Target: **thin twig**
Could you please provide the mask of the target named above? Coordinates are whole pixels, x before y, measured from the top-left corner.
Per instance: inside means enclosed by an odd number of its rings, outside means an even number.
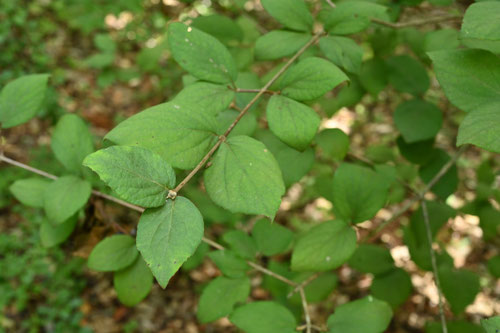
[[[461,16],[453,15],[442,15],[444,16],[439,16],[418,20],[406,22],[390,22],[382,20],[375,18],[371,18],[371,21],[374,23],[395,29],[399,29],[409,27],[415,27],[433,23],[438,23],[462,18]]]
[[[306,44],[291,58],[288,61],[258,92],[246,106],[241,111],[233,122],[210,150],[197,165],[177,186],[174,190],[174,192],[178,193],[197,173],[214,153],[231,132],[245,114],[255,103],[271,86],[293,63],[297,58],[301,55],[323,35],[323,31],[313,36],[310,41]]]
[[[266,268],[251,261],[247,261],[247,264],[257,270],[265,274],[273,277],[291,286],[296,286],[297,284],[293,281],[290,280],[285,277],[270,270]]]
[[[313,274],[305,280],[298,284],[297,285],[287,296],[287,298],[294,296],[292,295],[300,291],[300,289],[303,289],[313,281],[318,278],[321,274],[322,273],[318,272],[314,274]]]
[[[442,327],[442,333],[448,333],[446,321],[444,311],[442,290],[438,273],[437,262],[434,250],[432,244],[433,242],[428,210],[427,205],[422,194],[422,198],[421,202],[424,221],[428,243],[434,277],[437,289],[438,289],[438,299],[439,311]]]
[[[237,88],[235,91],[238,93],[258,93],[262,90],[260,89],[247,89]],[[264,91],[265,94],[269,94],[273,95],[275,94],[279,94],[279,92],[277,91],[268,90]]]
[[[300,288],[299,291],[301,299],[305,317],[306,323],[306,333],[310,333],[312,332],[311,327],[311,320],[308,307],[306,296],[303,288]]]

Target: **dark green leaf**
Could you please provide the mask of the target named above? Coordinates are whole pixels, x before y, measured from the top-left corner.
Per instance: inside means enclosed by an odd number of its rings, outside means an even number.
[[[296,320],[293,314],[285,307],[277,303],[269,301],[258,301],[247,304],[236,309],[230,316],[229,320],[239,328],[247,333],[296,333]]]
[[[300,31],[311,31],[313,23],[313,18],[308,8],[303,0],[262,0],[261,3],[265,10],[279,22],[289,29]]]
[[[444,200],[450,195],[456,191],[458,184],[458,179],[457,168],[454,164],[437,182],[430,190]],[[420,177],[425,183],[429,183],[437,174],[442,168],[451,158],[445,151],[439,149],[434,155],[433,153],[432,159],[426,164],[420,168],[419,173]]]
[[[327,58],[337,65],[352,73],[359,73],[361,66],[363,54],[363,50],[355,41],[350,38],[335,36],[328,36],[320,39],[319,45],[321,50]]]
[[[328,157],[339,161],[343,160],[347,153],[350,145],[349,138],[343,131],[337,128],[332,129],[325,129],[318,133],[315,140],[317,144],[320,148],[324,155]]]
[[[400,268],[394,268],[394,269],[381,275],[377,275],[372,282],[371,289],[372,294],[377,298],[390,304],[393,308],[397,308],[405,302],[411,294],[412,290],[412,284],[410,275],[404,270]]]
[[[137,256],[133,264],[124,269],[114,273],[114,287],[117,293],[118,298],[120,302],[128,306],[134,306],[140,302],[150,293],[153,282],[153,276],[150,270],[141,256]]]
[[[302,33],[280,30],[274,30],[262,36],[256,41],[255,48],[255,55],[258,60],[272,60],[279,59],[283,57],[291,56],[306,44],[312,38],[311,35]]]
[[[50,223],[55,225],[60,224],[66,221],[85,205],[91,194],[91,186],[88,182],[73,176],[65,176],[55,180],[45,188],[44,195],[44,208]]]
[[[473,302],[477,294],[480,290],[479,277],[473,272],[461,269],[457,270],[444,266],[446,267],[440,266],[438,272],[443,293],[450,305],[452,311],[456,314],[463,312],[467,306]]]
[[[396,89],[402,92],[406,92],[415,95],[422,95],[429,87],[430,81],[425,68],[422,64],[413,58],[407,55],[400,55],[398,56],[393,56],[387,60],[387,64],[389,71],[389,83]]]
[[[443,118],[442,112],[436,105],[420,99],[413,99],[402,103],[397,107],[394,113],[394,121],[397,128],[401,133],[406,143],[412,143],[434,138],[437,134],[442,126]]]
[[[75,228],[78,221],[77,214],[63,223],[58,225],[54,226],[47,221],[42,222],[40,229],[40,240],[43,246],[48,248],[59,244],[65,241],[71,234]]]
[[[351,267],[363,273],[371,273],[377,275],[385,273],[393,269],[394,267],[394,261],[389,251],[389,250],[379,246],[370,244],[360,244],[348,262]]]
[[[138,256],[138,252],[135,245],[135,240],[131,237],[127,235],[113,235],[115,236],[108,237],[99,242],[93,249],[88,259],[88,267],[93,270],[105,272],[121,270],[131,265],[135,261]]]
[[[216,15],[200,16],[197,17],[192,21],[191,26],[196,28],[209,34],[215,37],[222,42],[227,44],[228,43],[241,41],[243,38],[243,32],[239,25],[235,21],[230,18],[226,16],[215,14]]]
[[[142,215],[139,222],[137,230],[137,248],[141,253],[145,261],[162,288],[165,288],[171,278],[188,258],[193,255],[202,239],[204,230],[203,219],[197,208],[187,199],[183,197],[178,197],[174,200],[168,200],[164,206],[157,208],[147,209]]]
[[[276,222],[272,223],[266,219],[260,219],[255,224],[252,230],[252,235],[256,242],[258,250],[263,254],[267,256],[271,256],[286,251],[289,247],[293,240],[293,235],[292,231]]]

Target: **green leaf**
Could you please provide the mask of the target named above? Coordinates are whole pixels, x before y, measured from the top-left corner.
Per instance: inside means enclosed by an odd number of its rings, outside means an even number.
[[[126,145],[139,146],[149,149],[163,157],[173,168],[192,169],[210,149],[215,142],[217,129],[217,123],[213,117],[203,113],[197,112],[194,105],[179,105],[171,102],[154,106],[131,117],[120,124],[107,134],[105,138],[119,145]]]
[[[424,43],[423,47],[426,52],[431,52],[435,51],[455,49],[460,46],[460,42],[458,39],[458,31],[454,29],[442,29],[434,31],[430,31],[425,34]]]
[[[434,138],[437,134],[442,126],[443,118],[441,110],[436,105],[420,99],[413,99],[399,104],[394,113],[394,121],[397,128],[401,133],[406,143],[412,143]]]
[[[236,304],[245,302],[250,293],[251,285],[248,277],[244,277],[237,279],[232,279],[224,277],[218,277],[210,282],[203,290],[198,304],[197,317],[201,323],[206,323],[214,321],[230,314]]]
[[[45,188],[44,195],[44,205],[45,211],[50,222],[55,225],[60,224],[66,221],[85,205],[91,194],[91,185],[86,181],[73,176],[63,176],[54,181]]]
[[[460,125],[457,140],[457,147],[468,143],[493,152],[500,153],[500,99],[499,101],[483,105],[472,111],[467,114]]]
[[[394,269],[381,275],[377,275],[372,282],[371,289],[373,296],[380,300],[385,301],[394,308],[397,308],[405,302],[411,294],[412,290],[412,284],[410,275],[405,270],[395,267]]]
[[[86,124],[81,118],[74,114],[67,114],[61,117],[56,126],[51,139],[51,147],[56,157],[67,170],[77,173],[81,173],[82,163],[85,157],[93,152],[94,149],[92,137]]]
[[[362,64],[359,78],[362,86],[367,91],[371,94],[376,97],[386,86],[388,82],[388,70],[385,61],[379,58],[372,58]]]
[[[458,186],[458,179],[457,168],[454,164],[437,182],[431,189],[431,191],[438,195],[441,199],[445,200],[447,197],[455,192]],[[426,184],[430,182],[437,174],[442,168],[451,158],[444,150],[438,149],[429,162],[420,168],[419,173],[420,177]]]
[[[338,283],[338,279],[337,275],[331,272],[324,272],[309,283],[308,283],[304,289],[304,292],[308,303],[317,303],[327,299],[329,295],[333,292],[336,287]],[[314,274],[305,272],[298,275],[291,279],[298,283],[304,282]],[[289,301],[293,304],[302,305],[302,301],[299,293],[295,292],[292,297],[289,298]],[[291,286],[288,286],[288,293],[292,292],[295,288]]]
[[[493,276],[497,278],[500,278],[500,254],[493,257],[488,260],[487,265],[488,269]]]
[[[229,43],[241,41],[243,38],[243,32],[239,25],[238,25],[236,21],[226,16],[215,14],[216,15],[200,16],[197,17],[192,21],[191,26],[207,33],[215,37],[223,43]]]
[[[156,207],[164,204],[169,190],[175,188],[175,173],[171,166],[158,155],[147,149],[131,146],[113,146],[106,149],[100,150],[88,156],[84,161],[84,165],[90,168],[98,174],[100,178],[116,192],[121,197],[125,200],[144,207]]]
[[[385,302],[376,299],[371,296],[364,297],[365,298],[350,302],[337,307],[334,314],[329,317],[327,324],[330,333],[335,333],[339,332],[346,333],[381,333],[385,331],[389,325],[393,314],[390,306]]]
[[[482,319],[481,322],[482,327],[486,330],[486,333],[498,333],[500,330],[500,316],[496,316],[486,319]]]
[[[194,254],[198,246],[202,239],[204,230],[203,219],[197,208],[187,199],[183,197],[178,197],[174,200],[168,200],[164,206],[157,208],[146,209],[140,219],[137,230],[137,247],[158,282],[162,288],[166,287],[170,279],[187,259]]]
[[[321,50],[327,58],[337,65],[343,68],[347,71],[356,74],[360,72],[363,54],[363,50],[355,41],[350,38],[335,36],[328,36],[320,39],[319,44]]]
[[[25,123],[34,117],[40,109],[44,100],[47,88],[47,83],[49,78],[49,74],[34,74],[20,77],[10,82],[4,86],[0,93],[0,121],[1,127],[6,128],[13,127]]]
[[[495,1],[485,1],[471,4],[466,10],[461,28],[460,37],[466,47],[484,49],[496,53],[500,53],[500,3]]]
[[[266,219],[260,219],[255,224],[252,230],[252,235],[256,242],[257,247],[260,252],[266,256],[271,256],[286,251],[289,247],[293,240],[293,232],[287,228],[281,225],[276,222],[272,223]]]
[[[79,216],[75,215],[69,218],[68,220],[61,224],[54,226],[47,221],[43,221],[40,227],[40,241],[44,247],[49,248],[62,243],[69,237],[75,228],[78,221],[78,217]]]
[[[230,321],[240,329],[248,333],[296,333],[296,320],[293,314],[285,307],[275,302],[269,301],[258,301],[247,304],[236,309],[229,317]]]
[[[406,143],[402,136],[399,136],[396,141],[396,143],[400,152],[403,157],[412,163],[423,165],[429,162],[434,156],[438,150],[434,148],[434,138],[429,140],[414,142],[416,143]]]
[[[293,271],[327,271],[338,267],[347,261],[355,251],[357,238],[354,230],[347,224],[340,220],[335,220],[322,223],[310,229],[298,239],[292,254],[291,266]]]
[[[443,293],[450,305],[452,312],[457,315],[464,311],[469,304],[473,303],[476,296],[480,290],[479,277],[473,272],[461,269],[456,270],[446,266],[441,266],[438,270],[439,277]]]
[[[279,138],[288,145],[298,150],[303,151],[309,146],[317,131],[320,123],[320,118],[313,109],[303,104],[286,97],[275,95],[268,102],[266,114],[270,130]]]
[[[187,86],[176,95],[176,96],[171,102],[177,105],[187,105],[196,106],[196,112],[199,113],[201,112],[207,115],[216,115],[222,111],[227,109],[235,97],[235,92],[224,85],[221,85],[204,82],[197,82]]]
[[[134,262],[125,269],[115,272],[113,282],[119,301],[127,306],[134,306],[141,302],[150,292],[153,284],[153,276],[150,270],[141,256],[137,256]]]
[[[358,223],[371,219],[385,204],[389,185],[382,176],[368,168],[348,163],[343,163],[337,169],[334,175],[333,186],[333,200],[334,210],[339,217],[347,221]]]
[[[310,57],[301,61],[286,72],[281,82],[282,95],[299,101],[312,100],[320,97],[344,81],[349,81],[348,77],[337,67],[327,60],[315,57]]]
[[[500,72],[500,59],[492,53],[482,50],[457,50],[453,51],[441,51],[428,53],[433,62],[437,78],[447,97],[457,107],[464,111],[472,111],[483,105],[500,101]]]
[[[295,53],[305,45],[311,39],[311,35],[302,33],[280,30],[274,30],[262,36],[256,41],[255,48],[255,55],[258,60],[274,60],[293,55]]]
[[[500,234],[500,211],[492,206],[488,205],[483,207],[479,210],[477,214],[479,218],[479,222],[480,226],[483,231],[483,238],[486,240],[491,240]]]
[[[135,246],[135,240],[131,236],[125,235],[113,235],[115,236],[108,237],[99,242],[93,249],[88,259],[88,267],[93,270],[105,272],[121,270],[131,265],[135,261],[138,256],[138,252]]]
[[[246,272],[249,268],[246,262],[241,258],[235,255],[235,253],[229,250],[218,250],[209,253],[208,255],[210,258],[222,272],[225,275],[232,278],[240,278],[246,276]]]
[[[181,23],[173,23],[169,25],[168,34],[168,43],[173,56],[180,66],[194,76],[200,79],[216,83],[228,83],[235,81],[238,73],[233,58],[225,46],[214,37],[193,27],[189,27]]]
[[[406,92],[415,95],[422,95],[430,87],[430,81],[425,68],[422,64],[413,58],[407,55],[400,55],[391,57],[387,60],[387,64],[389,72],[389,83],[396,89],[401,92]]]
[[[296,150],[287,145],[280,140],[269,131],[259,131],[257,134],[257,138],[262,141],[271,152],[276,159],[280,167],[285,185],[288,187],[300,180],[304,175],[308,173],[312,166],[315,158],[313,149],[309,148],[302,152]]]
[[[279,22],[286,27],[292,30],[303,31],[311,31],[313,24],[313,18],[308,8],[303,0],[261,0],[262,5],[267,12]]]
[[[182,270],[187,271],[193,270],[194,269],[201,265],[206,255],[210,250],[210,246],[206,243],[202,242],[203,243],[200,243],[197,249],[193,255],[186,260],[182,266]]]
[[[257,253],[257,249],[255,241],[248,234],[241,230],[232,230],[225,233],[222,237],[223,241],[239,256],[246,259],[254,259]]]
[[[343,160],[347,153],[350,145],[349,138],[343,131],[337,128],[332,129],[325,129],[318,133],[315,140],[318,146],[321,150],[323,154],[329,157],[339,161]]]
[[[243,135],[252,136],[258,126],[257,119],[254,113],[247,113],[237,124],[230,133],[228,137]],[[222,136],[225,132],[238,116],[240,112],[233,110],[227,110],[222,112],[218,115],[216,119],[218,124],[218,128],[217,132]]]
[[[347,35],[360,32],[366,29],[371,23],[371,18],[375,18],[380,20],[389,21],[389,17],[386,12],[387,11],[387,7],[371,2],[365,1],[346,1],[342,2],[336,3],[336,8],[331,11],[325,22],[325,29],[332,34],[343,35]]]
[[[281,203],[281,197],[284,193],[285,189],[278,164],[270,152],[261,142],[246,136],[237,136],[228,139],[222,143],[213,160],[213,164],[205,173],[205,187],[211,199],[217,204],[233,212],[252,214],[262,214],[273,218]]]
[[[351,267],[363,273],[371,273],[377,275],[385,273],[393,269],[394,267],[394,261],[390,253],[387,249],[380,246],[369,244],[360,244],[348,262]]]
[[[46,179],[36,177],[24,179],[16,180],[9,188],[10,192],[14,195],[15,198],[23,204],[31,207],[42,208],[44,207],[44,192],[46,188],[50,183],[50,181]]]

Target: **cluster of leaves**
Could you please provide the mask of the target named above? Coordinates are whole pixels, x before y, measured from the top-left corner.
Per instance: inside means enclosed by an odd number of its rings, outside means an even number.
[[[360,1],[340,1],[334,8],[325,2],[317,15],[313,16],[303,0],[261,0],[263,7],[283,27],[260,36],[252,21],[215,15],[195,18],[190,25],[178,22],[169,24],[167,40],[172,57],[186,72],[183,90],[173,99],[145,110],[125,120],[105,136],[107,148],[95,151],[91,134],[82,119],[73,114],[63,115],[56,125],[51,141],[52,152],[66,170],[52,182],[35,177],[14,182],[10,190],[21,203],[44,209],[47,218],[40,228],[41,241],[47,246],[58,245],[70,236],[99,176],[114,194],[142,211],[135,240],[131,235],[113,235],[102,240],[92,251],[87,265],[94,270],[114,273],[114,285],[121,302],[131,306],[143,300],[151,290],[154,277],[163,289],[181,267],[186,270],[196,268],[207,254],[223,274],[207,284],[200,297],[198,319],[209,323],[225,316],[245,332],[295,332],[303,302],[321,302],[335,289],[338,279],[333,271],[345,264],[359,272],[374,275],[369,295],[337,307],[326,323],[330,332],[385,332],[394,313],[412,294],[411,276],[403,269],[395,266],[390,252],[383,246],[359,242],[355,229],[356,224],[373,219],[383,207],[406,200],[408,190],[403,183],[432,192],[437,200],[423,201],[403,230],[403,242],[408,246],[412,260],[424,271],[434,270],[431,244],[448,220],[460,213],[445,202],[459,187],[458,169],[449,154],[435,143],[444,122],[443,113],[429,91],[431,80],[426,65],[433,63],[437,78],[450,102],[467,114],[460,125],[457,145],[472,144],[492,152],[500,152],[499,137],[500,66],[497,21],[498,3],[486,1],[473,4],[465,14],[461,32],[447,29],[423,33],[415,29],[396,31],[388,28],[404,5],[394,5],[391,11],[382,4]],[[392,138],[397,150],[388,145],[373,146],[366,154],[369,161],[346,161],[350,138],[339,129],[319,129],[321,120],[315,109],[319,107],[329,116],[343,106],[354,106],[367,94],[376,97],[389,86],[400,95],[392,118],[399,136]],[[21,77],[7,84],[0,94],[0,122],[3,128],[18,126],[35,116],[43,100],[49,75],[39,74]],[[297,233],[273,221],[286,190],[309,174],[314,175],[304,191],[304,197],[323,197],[331,202],[333,219],[297,228]],[[466,269],[456,269],[443,244],[439,244],[436,273],[452,313],[460,315],[480,291],[479,275]],[[478,196],[461,210],[479,216],[485,242],[497,240],[500,212],[489,201],[500,198],[500,192],[495,186],[495,172],[487,160],[478,170]],[[250,234],[240,230],[229,230],[220,237],[225,245],[212,252],[203,242],[205,223],[223,222],[231,225],[245,214],[266,216],[254,224]],[[275,300],[246,303],[252,288],[247,273],[265,256],[270,273],[263,281]],[[102,52],[88,62],[102,69],[112,63],[117,48],[106,36],[97,35],[94,42]],[[450,331],[483,332],[479,326],[463,321],[450,322]],[[253,63],[263,61],[276,66],[261,78],[251,71]],[[303,296],[286,297],[314,274],[322,274],[302,289]],[[498,277],[499,255],[488,262],[491,276]],[[413,54],[394,52],[400,40]],[[368,59],[357,41],[362,39],[373,55]],[[322,97],[336,87],[338,96],[332,101]],[[497,325],[493,319],[482,324],[489,333]],[[429,323],[427,332],[440,331],[439,324]],[[289,286],[273,278],[273,273],[288,281]],[[383,24],[370,35],[375,21]],[[258,103],[263,95],[270,95],[265,104]],[[268,126],[257,125],[264,115]],[[287,63],[276,62],[284,57],[291,57]]]
[[[67,259],[64,251],[58,248],[47,249],[40,244],[37,226],[44,223],[42,216],[17,204],[13,210],[32,222],[22,226],[17,233],[0,233],[0,304],[2,327],[8,331],[38,332],[43,331],[63,332],[68,331],[85,333],[91,330],[81,327],[82,313],[78,310],[82,304],[80,294],[86,282],[82,275],[84,261],[79,258]]]

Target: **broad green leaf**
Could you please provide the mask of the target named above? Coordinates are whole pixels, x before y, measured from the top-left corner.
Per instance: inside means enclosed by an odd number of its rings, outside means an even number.
[[[360,244],[348,262],[351,267],[363,273],[371,273],[377,275],[385,273],[393,269],[394,267],[394,261],[388,249],[386,249],[380,246],[369,244]]]
[[[500,316],[496,316],[486,319],[482,319],[481,322],[482,327],[486,330],[486,333],[498,333],[500,330]]]
[[[129,145],[147,148],[160,155],[174,168],[187,169],[193,168],[211,148],[216,139],[217,125],[215,118],[197,110],[194,105],[179,105],[171,102],[154,106],[131,117],[120,124],[107,134],[105,138],[119,145]]]
[[[389,325],[393,314],[391,308],[387,303],[374,298],[370,296],[365,297],[365,298],[350,302],[337,307],[336,308],[334,314],[329,317],[327,324],[330,333],[335,333],[339,332],[346,333],[381,333],[385,331]]]
[[[474,110],[483,105],[500,101],[500,59],[492,53],[482,50],[477,50],[471,49],[469,50],[441,51],[428,53],[433,63],[437,78],[447,97],[457,107],[466,112]]]
[[[457,168],[454,164],[439,180],[431,189],[431,191],[438,195],[441,199],[445,200],[447,197],[455,192],[458,186],[458,179]],[[419,173],[420,177],[426,184],[430,182],[437,174],[442,168],[451,158],[444,150],[438,149],[436,153],[434,153],[430,161],[426,164],[420,168]]]
[[[332,34],[343,35],[348,35],[363,31],[371,24],[371,18],[376,18],[380,20],[389,21],[389,17],[387,14],[387,7],[372,2],[364,1],[345,1],[336,3],[336,8],[331,11],[325,22],[325,29]]]
[[[423,165],[429,162],[434,156],[438,151],[438,150],[434,148],[434,138],[428,140],[415,142],[416,143],[408,143],[404,140],[402,136],[399,136],[396,141],[396,143],[401,154],[404,158],[411,162],[419,165]]]
[[[215,38],[204,32],[193,27],[189,27],[179,22],[170,24],[168,31],[168,42],[173,56],[180,66],[194,76],[200,79],[216,83],[229,83],[236,80],[237,74],[236,66],[231,55],[224,45]]]
[[[350,77],[350,83],[340,88],[337,92],[335,98],[327,99],[323,99],[319,101],[322,108],[326,115],[330,117],[342,108],[345,107],[352,107],[356,105],[362,99],[365,94],[365,91],[358,78],[354,77]]]
[[[55,225],[60,224],[66,221],[85,205],[91,194],[91,185],[86,181],[73,176],[63,176],[54,181],[45,188],[44,195],[44,208],[50,223]]]
[[[145,207],[156,207],[164,204],[169,190],[175,188],[175,173],[171,166],[158,155],[147,149],[139,147],[129,146],[114,146],[100,150],[88,156],[84,161],[84,165],[90,168],[98,174],[101,179],[108,185],[122,198],[132,203]]]
[[[252,138],[245,136],[237,136],[228,139],[222,143],[213,160],[212,164],[205,173],[205,187],[210,197],[215,203],[232,212],[251,214],[263,214],[273,219],[281,203],[281,197],[284,193],[285,189],[278,164],[272,155],[262,143]]]
[[[500,3],[495,1],[486,1],[474,3],[467,8],[462,22],[460,37],[466,47],[484,49],[496,53],[500,53]]]
[[[257,138],[265,144],[269,149],[277,161],[281,170],[285,185],[288,187],[300,180],[303,176],[309,172],[314,162],[314,152],[312,148],[309,148],[302,152],[296,150],[287,145],[280,140],[269,131],[259,131],[257,134]]]
[[[458,39],[458,31],[454,29],[439,29],[441,30],[430,31],[426,33],[423,43],[423,47],[426,52],[431,52],[435,51],[455,49],[460,46],[460,42]]]
[[[391,57],[387,61],[387,65],[389,72],[389,77],[388,75],[389,82],[394,88],[401,92],[406,92],[415,95],[421,95],[426,92],[430,85],[430,81],[425,68],[422,64],[413,58],[407,55],[399,55]]]
[[[467,321],[463,320],[459,320],[451,321],[447,320],[446,326],[447,326],[448,333],[485,333],[483,329],[479,326]],[[427,322],[425,330],[425,333],[442,333],[443,331],[442,327],[440,322]],[[497,333],[494,330],[493,333]],[[491,332],[486,332],[489,333]]]
[[[390,304],[393,308],[397,308],[405,302],[411,294],[412,290],[412,284],[410,275],[405,270],[395,267],[394,269],[381,275],[375,276],[370,289],[374,297]]]
[[[271,256],[286,251],[289,247],[293,240],[293,232],[287,228],[281,225],[276,222],[272,223],[266,219],[260,219],[255,224],[252,230],[252,235],[256,242],[259,252],[267,256]]]
[[[376,97],[386,86],[388,83],[388,70],[385,61],[379,58],[373,58],[363,63],[361,69],[359,77],[360,82],[364,89],[374,96]]]
[[[246,276],[246,272],[249,268],[245,260],[235,255],[235,253],[229,250],[219,250],[208,253],[208,255],[210,258],[222,272],[225,275],[232,278],[240,278]]]
[[[335,172],[333,183],[333,200],[334,210],[339,217],[349,222],[358,223],[371,219],[385,205],[389,186],[386,182],[384,178],[372,170],[368,168],[352,164],[342,163]]]
[[[224,277],[219,277],[209,282],[209,283],[203,290],[198,305],[197,316],[200,322],[203,323],[211,322],[226,316],[230,314],[236,304],[245,302],[250,293],[251,287],[249,277],[244,277],[236,279],[232,279]]]
[[[13,195],[18,200],[23,204],[31,207],[42,208],[44,207],[44,192],[46,188],[50,183],[50,181],[46,179],[35,177],[30,178],[17,180],[8,188]]]
[[[349,138],[343,131],[337,128],[332,129],[325,129],[318,133],[315,140],[322,153],[328,157],[339,161],[343,160],[347,153],[350,145]]]
[[[115,236],[108,237],[99,242],[93,249],[88,259],[88,267],[93,270],[105,272],[121,270],[131,265],[135,261],[138,256],[138,252],[135,245],[135,240],[131,236],[125,235],[113,235]]]
[[[257,247],[255,241],[248,234],[241,230],[231,230],[227,232],[222,236],[223,240],[229,247],[232,250],[239,256],[246,259],[254,259],[256,255],[257,251]]]
[[[462,269],[453,269],[449,267],[440,266],[438,270],[439,277],[443,293],[450,306],[453,313],[457,315],[463,312],[468,305],[474,302],[475,297],[480,290],[479,276],[472,272]]]
[[[51,147],[56,157],[67,170],[77,173],[80,173],[82,167],[82,163],[85,157],[93,152],[94,149],[92,137],[86,124],[81,118],[74,114],[67,114],[61,117],[56,126],[51,139]]]
[[[207,115],[216,115],[222,111],[227,109],[235,96],[235,92],[227,87],[228,86],[204,82],[197,82],[187,86],[176,95],[176,96],[171,102],[177,105],[187,105],[196,106],[196,113],[203,113]]]
[[[498,279],[499,277],[500,279],[500,254],[493,257],[488,260],[487,265],[488,269],[492,275]]]
[[[134,262],[127,267],[114,273],[113,284],[120,302],[127,306],[134,306],[141,302],[150,292],[153,284],[153,276],[142,257],[138,255]]]
[[[356,74],[360,72],[363,54],[363,50],[353,39],[339,36],[328,36],[320,39],[319,44],[321,50],[328,59],[338,66],[342,67],[347,71]]]
[[[320,118],[313,109],[301,103],[289,98],[277,95],[275,95],[269,100],[266,111],[267,118],[270,130],[279,138],[288,145],[298,150],[303,151],[309,146],[317,131],[320,123]]]
[[[347,261],[355,251],[357,238],[354,230],[347,224],[340,220],[335,220],[322,223],[310,229],[298,239],[292,254],[291,266],[293,271],[327,271],[338,267]]]
[[[480,208],[477,214],[479,218],[479,222],[480,226],[483,231],[483,238],[486,240],[492,240],[500,234],[500,211],[492,206],[488,205]]]
[[[286,27],[292,30],[303,31],[311,31],[313,24],[313,18],[308,8],[303,0],[261,0],[262,5],[267,12],[279,22]]]
[[[183,197],[178,197],[174,200],[168,200],[164,206],[157,208],[146,209],[140,218],[137,230],[137,247],[158,282],[162,288],[166,287],[170,279],[187,259],[194,254],[202,239],[204,230],[203,219],[197,208],[187,199]]]
[[[310,57],[301,61],[286,72],[281,81],[282,94],[287,97],[300,101],[317,99],[344,81],[349,81],[348,77],[337,67],[327,60],[315,57]]]
[[[430,219],[429,220],[432,238],[434,238],[442,227],[452,218],[456,216],[456,211],[451,207],[444,203],[436,201],[426,201],[426,205]],[[428,242],[427,234],[422,207],[418,207],[420,208],[411,215],[409,226],[413,232],[418,243],[427,246]]]
[[[33,74],[20,77],[10,82],[4,86],[0,93],[0,127],[5,128],[13,127],[24,123],[33,118],[40,109],[44,100],[49,76],[48,74]]]
[[[241,41],[243,38],[243,32],[239,25],[238,25],[236,21],[226,16],[215,14],[216,15],[200,16],[197,17],[192,21],[191,26],[205,32],[209,34],[226,44]]]
[[[399,104],[394,113],[394,121],[397,128],[401,133],[406,143],[412,143],[434,138],[437,134],[442,126],[443,118],[442,112],[436,105],[420,99],[413,99]]]
[[[293,314],[285,307],[275,302],[269,301],[258,301],[256,302],[249,303],[236,309],[229,317],[230,321],[240,329],[247,333],[296,333],[296,320]]]
[[[40,227],[40,240],[43,246],[47,248],[52,247],[61,243],[65,241],[71,234],[75,228],[78,221],[77,215],[69,218],[68,220],[61,224],[54,226],[48,221],[43,221]]]
[[[293,55],[295,53],[300,49],[312,38],[310,34],[307,34],[289,31],[279,30],[274,30],[262,36],[256,41],[255,48],[255,55],[258,60],[274,60]]]
[[[309,283],[307,285],[304,289],[306,299],[308,303],[317,303],[327,299],[336,287],[338,282],[338,278],[337,275],[331,272],[324,272],[317,277]],[[298,283],[304,282],[314,274],[304,272],[299,274],[295,277],[291,279]],[[294,293],[292,297],[289,298],[290,302],[297,305],[302,305],[302,301],[299,293]],[[290,292],[295,288],[290,286],[289,287],[288,292]]]
[[[483,105],[472,111],[467,114],[460,125],[457,140],[457,147],[468,143],[493,152],[500,153],[500,98],[498,101],[488,104]]]

